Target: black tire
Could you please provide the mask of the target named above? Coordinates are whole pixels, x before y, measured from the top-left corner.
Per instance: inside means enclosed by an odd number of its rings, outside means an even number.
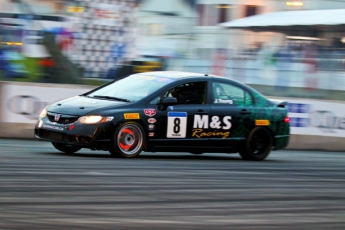
[[[65,153],[71,154],[76,152],[80,150],[82,148],[80,147],[69,145],[67,145],[65,144],[52,142],[52,145],[58,150]]]
[[[261,127],[255,127],[250,133],[245,141],[245,143],[243,147],[240,152],[241,157],[246,160],[250,160],[259,161],[264,160],[270,153],[272,149],[273,141],[272,135],[271,134],[268,129]]]
[[[136,157],[140,154],[142,150],[145,145],[145,138],[144,131],[141,125],[135,122],[126,122],[118,127],[115,131],[112,141],[111,147],[109,151],[113,156],[127,158],[132,158]]]

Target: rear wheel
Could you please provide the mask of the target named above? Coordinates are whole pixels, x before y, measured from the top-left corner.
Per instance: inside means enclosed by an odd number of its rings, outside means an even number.
[[[67,153],[69,154],[74,153],[80,150],[81,148],[79,147],[65,144],[52,142],[52,145],[58,150],[62,152]]]
[[[138,156],[141,152],[143,148],[145,143],[144,132],[140,124],[133,122],[126,122],[117,128],[115,132],[113,137],[112,146],[109,152],[114,156],[122,157],[127,158],[132,158]]]
[[[257,161],[264,160],[270,153],[272,149],[273,141],[272,136],[269,131],[265,128],[261,127],[255,127],[250,133],[245,142],[245,144],[243,148],[240,152],[241,157],[244,159],[249,160],[253,160]]]

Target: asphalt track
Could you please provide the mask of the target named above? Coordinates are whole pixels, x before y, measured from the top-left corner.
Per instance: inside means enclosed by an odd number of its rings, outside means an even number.
[[[323,152],[281,151],[273,152],[265,161],[259,162],[244,161],[236,154],[214,154],[194,155],[187,153],[144,153],[135,159],[114,159],[106,152],[94,152],[82,149],[78,154],[69,155],[57,152],[48,142],[13,140],[0,140],[0,229],[165,229],[328,229],[345,229],[345,153],[333,152]]]

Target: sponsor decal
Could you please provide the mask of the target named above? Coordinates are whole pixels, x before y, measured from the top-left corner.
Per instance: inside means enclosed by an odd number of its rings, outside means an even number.
[[[168,112],[168,116],[167,133],[167,137],[170,138],[184,138],[186,137],[187,123],[187,113],[185,112]]]
[[[193,129],[192,132],[192,137],[202,138],[203,137],[222,137],[223,139],[228,137],[230,134],[230,132],[228,131],[204,131],[204,130],[200,128],[198,129]]]
[[[140,119],[140,117],[139,113],[125,113],[124,116],[125,119]]]
[[[156,110],[151,108],[149,109],[144,109],[145,116],[146,115],[150,117],[154,116],[155,114],[156,116]]]
[[[193,128],[196,129],[208,129],[210,128],[215,129],[219,129],[228,130],[232,127],[232,123],[230,122],[231,118],[231,116],[224,116],[222,120],[221,120],[219,116],[212,116],[211,118],[211,122],[208,115],[194,115],[194,121]]]
[[[66,129],[69,130],[73,130],[75,127],[75,125],[71,125]]]
[[[256,126],[269,126],[270,125],[270,121],[268,120],[256,120],[255,122]]]
[[[147,120],[149,124],[150,122],[151,124],[156,123],[156,119],[154,118],[150,118]]]
[[[156,129],[156,126],[154,124],[150,124],[149,126],[148,124],[148,130],[152,131]]]
[[[148,136],[151,137],[155,136],[154,135],[154,132],[149,132]]]
[[[214,103],[230,104],[233,104],[233,100],[229,100],[219,99],[215,99]]]
[[[51,125],[45,124],[43,124],[42,127],[45,128],[55,130],[62,131],[65,129],[63,127]]]
[[[60,114],[55,114],[54,119],[54,121],[59,121],[61,116]]]

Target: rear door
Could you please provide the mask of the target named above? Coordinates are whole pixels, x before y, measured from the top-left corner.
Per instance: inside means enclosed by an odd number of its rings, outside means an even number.
[[[253,121],[250,119],[253,111],[253,98],[250,92],[239,85],[226,81],[214,80],[211,87],[212,91],[211,113],[209,126],[210,130],[210,144],[216,147],[229,147],[233,145],[235,141],[242,140],[246,137],[253,126]]]

